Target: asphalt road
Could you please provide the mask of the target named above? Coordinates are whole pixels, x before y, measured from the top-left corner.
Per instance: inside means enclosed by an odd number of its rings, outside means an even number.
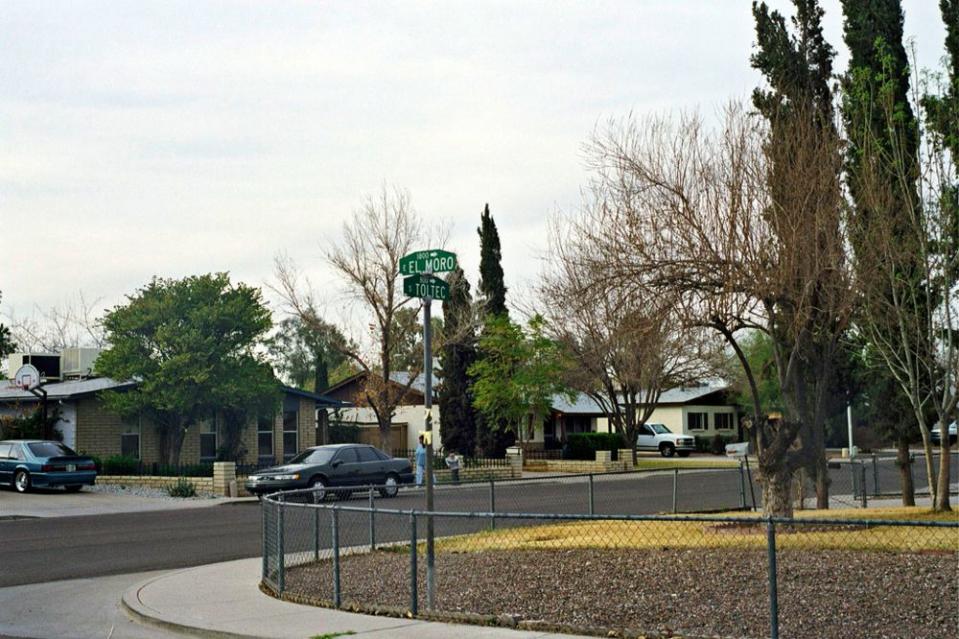
[[[263,522],[260,507],[254,501],[194,509],[89,516],[0,521],[0,545],[3,557],[0,570],[0,587],[51,581],[167,569],[259,556]],[[594,511],[608,514],[646,514],[672,511],[674,473],[666,473],[595,476],[593,482]],[[589,506],[589,482],[584,478],[564,478],[545,481],[496,483],[494,498],[496,512],[587,513]],[[677,476],[677,504],[679,511],[698,511],[737,508],[740,502],[740,474],[736,471],[684,471]],[[485,484],[454,487],[442,487],[436,491],[436,510],[489,511],[491,489]],[[288,551],[312,549],[315,524],[312,511],[298,509],[286,522],[290,533]],[[368,516],[344,513],[340,522],[343,546],[365,543],[369,538]],[[378,542],[409,539],[409,516],[379,516],[375,527]],[[423,507],[422,492],[408,491],[393,499],[375,499],[378,507],[405,510]],[[436,519],[437,535],[485,528],[488,520]],[[846,467],[834,470],[833,494],[850,493],[850,472]],[[880,484],[895,487],[897,470],[890,464],[879,464]],[[321,546],[329,543],[329,527],[320,524]],[[356,497],[344,504],[363,506],[366,499]],[[917,486],[923,486],[921,469],[916,469]],[[497,521],[499,526],[533,522]]]

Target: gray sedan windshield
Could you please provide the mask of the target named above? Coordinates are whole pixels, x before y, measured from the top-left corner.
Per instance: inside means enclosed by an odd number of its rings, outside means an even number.
[[[333,455],[337,451],[328,449],[314,449],[304,451],[293,458],[287,463],[292,464],[328,464]]]

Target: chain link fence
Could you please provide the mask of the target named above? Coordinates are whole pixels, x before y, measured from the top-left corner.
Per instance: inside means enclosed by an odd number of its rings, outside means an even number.
[[[640,503],[650,480],[677,483],[676,501],[682,505],[681,474],[666,472],[632,481],[615,475],[528,482],[495,482],[437,489],[433,513],[421,512],[422,494],[414,490],[393,499],[378,499],[374,487],[359,489],[349,501],[315,503],[310,491],[282,493],[263,500],[263,586],[288,600],[373,613],[500,625],[550,632],[559,631],[617,636],[830,637],[955,637],[959,613],[959,520],[947,515],[923,520],[871,519],[869,510],[858,510],[855,517],[829,518],[829,511],[800,512],[796,519],[762,519],[756,514],[635,514],[607,512],[620,506]],[[432,551],[427,548],[426,531],[431,521],[436,534]],[[732,479],[719,472],[700,485]],[[539,506],[520,511],[511,507],[530,503]],[[544,499],[557,490],[567,498]],[[570,512],[547,512],[565,506]]]

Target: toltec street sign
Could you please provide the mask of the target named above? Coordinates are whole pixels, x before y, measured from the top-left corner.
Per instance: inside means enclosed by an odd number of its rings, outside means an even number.
[[[403,283],[403,290],[405,295],[412,297],[428,298],[444,301],[450,299],[450,288],[448,283],[441,279],[431,275],[424,274],[422,275],[412,275],[404,278]]]
[[[452,271],[457,267],[456,254],[443,250],[435,249],[412,253],[400,259],[400,275],[409,275]]]

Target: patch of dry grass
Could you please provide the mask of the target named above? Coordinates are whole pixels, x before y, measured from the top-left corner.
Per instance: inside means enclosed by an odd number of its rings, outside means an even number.
[[[548,525],[516,527],[437,540],[437,551],[442,552],[477,552],[481,551],[592,548],[680,549],[687,548],[765,548],[766,532],[764,524],[708,522],[668,521],[609,521],[568,522]],[[959,552],[959,528],[932,528],[913,526],[866,525],[866,520],[931,521],[959,521],[959,513],[932,513],[922,508],[887,508],[866,511],[858,510],[797,511],[797,519],[804,521],[820,519],[846,519],[862,521],[860,525],[835,526],[814,524],[777,527],[777,547],[781,549],[810,549],[894,551],[898,552],[943,551]],[[734,513],[727,517],[759,519],[759,513]]]

